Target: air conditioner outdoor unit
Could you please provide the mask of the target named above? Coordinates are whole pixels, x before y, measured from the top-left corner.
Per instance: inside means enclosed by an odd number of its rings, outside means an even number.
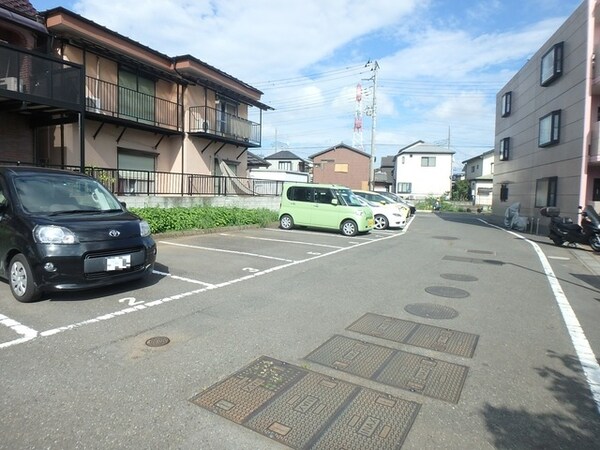
[[[86,98],[86,110],[90,112],[99,113],[101,112],[101,101],[99,98],[90,96]]]
[[[3,78],[0,78],[0,89],[3,89],[13,91],[18,91],[18,81],[16,77],[7,77]]]

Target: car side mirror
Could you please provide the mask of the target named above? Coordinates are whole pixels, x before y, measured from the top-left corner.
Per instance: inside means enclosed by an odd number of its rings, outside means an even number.
[[[338,205],[338,199],[334,198],[331,200],[331,204],[334,205]]]
[[[122,201],[120,201],[120,203],[123,207],[124,208],[128,207],[126,206],[126,202]]]

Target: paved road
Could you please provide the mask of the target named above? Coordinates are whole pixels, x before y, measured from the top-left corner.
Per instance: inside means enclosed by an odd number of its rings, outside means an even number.
[[[406,231],[375,232],[353,238],[306,230],[245,229],[195,236],[157,236],[159,255],[155,275],[146,283],[85,293],[53,295],[36,304],[23,305],[13,301],[5,284],[0,285],[0,448],[147,448],[258,449],[296,447],[393,448],[401,443],[404,449],[441,448],[596,448],[600,438],[600,382],[596,355],[600,354],[600,265],[589,249],[556,248],[545,237],[515,234],[485,223],[479,215],[418,214]],[[148,347],[148,338],[168,337],[167,345]]]

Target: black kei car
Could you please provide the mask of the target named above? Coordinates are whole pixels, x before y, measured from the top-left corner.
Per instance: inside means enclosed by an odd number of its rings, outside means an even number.
[[[37,300],[47,291],[79,290],[120,283],[142,278],[152,273],[156,257],[156,245],[151,235],[148,223],[128,211],[125,206],[97,180],[81,173],[54,169],[19,166],[0,166],[0,278],[7,280],[13,295],[19,302],[31,302]]]

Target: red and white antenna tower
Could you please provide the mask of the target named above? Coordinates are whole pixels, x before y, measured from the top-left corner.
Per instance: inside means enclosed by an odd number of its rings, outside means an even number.
[[[354,119],[353,143],[353,147],[357,149],[364,150],[363,144],[362,121],[362,87],[360,83],[356,87],[356,107]]]

